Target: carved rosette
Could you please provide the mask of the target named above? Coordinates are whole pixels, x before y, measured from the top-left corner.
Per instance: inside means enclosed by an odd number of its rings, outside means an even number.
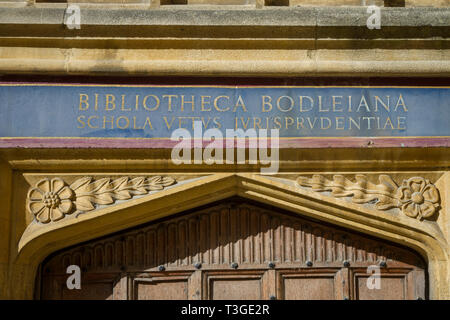
[[[35,217],[37,221],[45,224],[63,219],[67,215],[76,212],[85,212],[95,210],[98,205],[109,205],[113,204],[118,200],[128,200],[139,195],[145,195],[152,191],[162,190],[166,187],[175,184],[176,180],[171,177],[154,176],[152,177],[139,177],[133,178],[127,177],[123,177],[116,179],[104,178],[96,180],[91,177],[85,177],[78,179],[69,186],[61,178],[43,179],[37,182],[36,186],[30,189],[27,196],[28,209]]]
[[[298,186],[308,187],[317,192],[322,192],[331,191],[331,195],[335,197],[352,197],[352,201],[359,204],[366,203],[372,203],[379,210],[387,210],[392,208],[396,208],[400,209],[402,213],[409,217],[421,220],[431,218],[438,211],[440,202],[439,191],[429,180],[421,177],[412,177],[403,181],[400,188],[389,175],[379,175],[379,184],[375,184],[369,181],[365,175],[357,174],[354,182],[341,175],[334,175],[332,181],[321,175],[313,175],[312,178],[304,177],[299,177],[296,182]]]
[[[400,203],[402,212],[406,215],[413,218],[423,219],[432,217],[439,207],[439,193],[437,188],[426,179],[419,177],[414,177],[403,181],[402,185],[398,188],[396,196]]]
[[[62,179],[58,178],[54,178],[50,180],[46,179],[40,180],[36,185],[36,187],[29,190],[27,198],[28,200],[28,210],[33,213],[36,219],[37,220],[43,223],[47,223],[51,221],[57,221],[63,218],[67,214],[71,212],[74,205],[73,202],[73,190],[68,187]]]

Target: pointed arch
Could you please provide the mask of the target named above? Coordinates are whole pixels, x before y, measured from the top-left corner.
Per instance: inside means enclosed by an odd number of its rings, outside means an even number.
[[[389,213],[365,207],[299,188],[289,183],[256,174],[219,173],[206,176],[191,182],[181,184],[160,192],[94,211],[77,218],[46,225],[31,224],[21,237],[18,248],[18,255],[15,264],[19,267],[11,269],[17,273],[10,276],[11,281],[21,279],[20,283],[27,288],[17,291],[32,295],[37,269],[41,261],[51,253],[63,248],[175,214],[233,196],[237,196],[281,208],[302,216],[308,217],[397,243],[415,250],[424,257],[428,264],[428,271],[430,279],[430,299],[445,299],[449,297],[446,287],[439,283],[448,278],[448,254],[447,245],[439,229],[432,224],[409,220],[405,217],[396,216]],[[29,296],[20,298],[33,298]]]

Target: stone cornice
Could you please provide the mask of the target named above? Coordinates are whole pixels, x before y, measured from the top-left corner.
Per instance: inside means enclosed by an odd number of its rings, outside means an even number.
[[[253,9],[236,7],[228,8],[208,8],[174,7],[151,9],[139,9],[87,7],[81,7],[81,29],[68,29],[63,26],[65,7],[4,7],[0,5],[0,37],[24,37],[53,38],[57,37],[98,38],[156,39],[161,38],[202,39],[285,39],[289,40],[304,39],[320,40],[325,39],[359,39],[363,40],[380,39],[427,39],[441,42],[440,48],[450,48],[449,43],[442,43],[449,35],[449,26],[450,8],[383,8],[381,12],[381,30],[371,30],[366,27],[368,15],[365,7],[280,7],[260,9]],[[423,44],[423,49],[430,48]]]
[[[381,30],[371,30],[366,27],[367,14],[365,7],[301,7],[252,9],[247,7],[207,7],[197,8],[173,6],[157,8],[140,9],[81,6],[81,29],[66,29],[63,24],[65,6],[0,7],[0,73],[9,74],[31,73],[38,74],[104,75],[229,76],[418,76],[446,77],[450,74],[450,55],[449,26],[450,8],[382,8]]]
[[[257,9],[239,6],[212,6],[190,7],[170,6],[158,8],[139,9],[81,5],[82,24],[86,25],[125,26],[146,26],[169,25],[218,26],[301,26],[326,27],[335,26],[366,27],[367,14],[366,7],[267,7],[263,9]],[[450,14],[450,7],[444,8],[419,7],[417,8],[381,8],[382,26],[387,27],[449,27],[448,19]],[[15,7],[0,5],[0,24],[14,24],[61,25],[64,17],[65,6],[39,6]]]

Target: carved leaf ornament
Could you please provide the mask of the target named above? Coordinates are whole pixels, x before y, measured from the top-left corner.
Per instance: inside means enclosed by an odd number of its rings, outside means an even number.
[[[400,187],[395,183],[389,175],[379,175],[379,184],[375,184],[369,181],[365,175],[355,175],[355,182],[353,182],[342,175],[334,175],[332,181],[321,175],[313,175],[312,178],[304,177],[300,177],[296,180],[298,185],[304,187],[308,187],[317,192],[322,192],[331,191],[331,195],[335,197],[352,197],[352,201],[359,204],[368,203],[373,203],[378,210],[387,210],[393,208],[397,208],[409,217],[421,220],[431,218],[439,208],[440,197],[438,189],[427,179],[420,177],[412,177],[403,181]]]
[[[69,186],[61,178],[43,179],[38,182],[35,187],[30,189],[27,196],[28,204],[28,210],[35,216],[36,220],[42,223],[47,223],[63,219],[66,215],[75,212],[83,212],[95,210],[97,205],[110,205],[114,203],[118,200],[128,200],[139,195],[145,195],[152,191],[162,190],[166,187],[175,184],[176,180],[171,177],[154,176],[152,177],[139,177],[133,178],[127,177],[123,177],[116,179],[104,178],[96,180],[91,177],[85,177],[78,179]]]
[[[85,212],[95,210],[98,205],[112,205],[118,200],[128,200],[136,196],[147,194],[152,191],[162,190],[166,187],[175,184],[176,180],[172,177],[154,176],[152,177],[123,177],[116,179],[104,178],[96,180],[91,177],[85,177],[78,179],[69,186],[61,178],[43,179],[36,183],[36,186],[30,189],[27,196],[28,204],[28,209],[35,217],[37,221],[45,224],[63,219],[67,215],[76,212]],[[306,177],[298,177],[297,182],[298,186],[308,187],[317,192],[324,192],[331,191],[331,195],[335,197],[352,197],[352,201],[359,204],[368,203],[374,204],[377,210],[387,210],[393,208],[398,208],[407,216],[421,220],[431,218],[439,208],[440,196],[437,188],[427,179],[420,177],[414,177],[404,180],[399,187],[388,175],[379,175],[379,184],[371,183],[365,175],[355,175],[355,183],[341,175],[334,175],[332,181],[321,175],[314,175],[310,178]]]

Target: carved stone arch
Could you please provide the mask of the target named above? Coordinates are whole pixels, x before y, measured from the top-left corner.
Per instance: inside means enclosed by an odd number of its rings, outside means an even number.
[[[229,283],[227,294],[234,298],[247,298],[239,293],[241,289],[248,290],[248,281],[252,282],[251,298],[267,298],[273,295],[279,298],[367,298],[370,291],[364,289],[368,276],[365,269],[384,262],[385,267],[379,267],[384,290],[376,293],[374,298],[426,298],[425,285],[425,263],[419,255],[400,246],[290,213],[281,209],[238,197],[234,197],[210,204],[97,239],[92,240],[57,252],[46,258],[42,265],[42,287],[38,287],[40,298],[47,299],[81,298],[85,299],[102,298],[142,298],[192,298],[188,293],[197,292],[193,298],[212,299],[223,293],[215,288],[217,283]],[[79,252],[85,253],[95,252],[95,264],[90,259],[83,261],[80,266],[83,271],[82,291],[74,292],[65,288],[66,275],[65,271],[74,261]],[[105,267],[96,261],[103,261],[103,249],[112,242],[123,250],[119,254],[124,256],[124,262]],[[326,257],[325,241],[332,239],[334,234],[342,235],[331,246],[334,251],[341,252],[336,258]],[[370,253],[362,244],[369,244],[367,248],[376,248],[374,261],[356,257],[356,248]],[[383,256],[384,251],[396,251],[399,257],[394,260]],[[293,235],[300,231],[306,235],[302,240]],[[156,238],[144,236],[154,230]],[[187,238],[179,240],[177,234],[187,234]],[[148,290],[158,282],[158,291]],[[195,282],[196,278],[204,279],[204,283]],[[302,287],[309,288],[299,295]],[[116,281],[122,277],[127,281]],[[174,291],[173,285],[179,286]]]
[[[395,217],[386,212],[370,209],[338,199],[338,200],[316,193],[296,188],[287,184],[255,174],[214,174],[157,193],[116,205],[96,210],[77,219],[59,221],[53,225],[33,226],[26,230],[19,243],[19,253],[16,261],[17,265],[23,265],[25,261],[32,261],[33,265],[10,277],[11,281],[20,278],[26,281],[19,281],[27,288],[17,288],[17,292],[27,292],[31,293],[39,263],[50,254],[60,249],[158,219],[233,196],[237,196],[281,208],[300,215],[401,244],[411,248],[422,255],[427,260],[430,279],[430,299],[442,299],[448,297],[449,293],[439,285],[438,279],[448,278],[448,271],[446,267],[448,256],[444,249],[446,245],[439,231],[433,226],[414,221],[406,223],[402,217]]]

